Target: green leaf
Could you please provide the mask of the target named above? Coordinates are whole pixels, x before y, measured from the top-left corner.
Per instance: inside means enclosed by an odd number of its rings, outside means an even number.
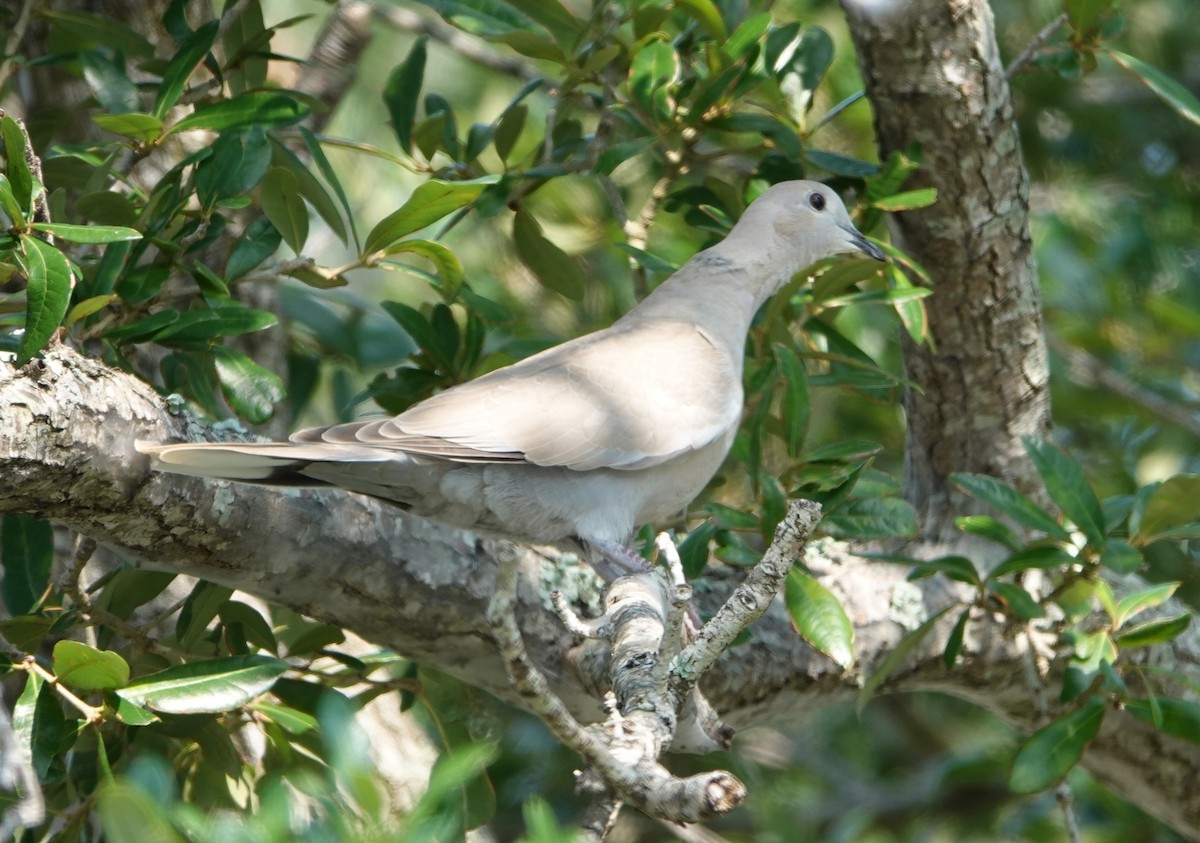
[[[143,234],[135,229],[120,226],[82,225],[57,223],[31,223],[29,229],[50,233],[58,238],[72,242],[86,244],[101,244],[142,239]]]
[[[1104,544],[1099,561],[1106,568],[1118,574],[1128,574],[1133,573],[1140,569],[1145,561],[1140,550],[1120,539],[1107,539]]]
[[[1200,125],[1200,99],[1181,84],[1158,69],[1133,56],[1107,48],[1105,52],[1124,68],[1133,74],[1180,115],[1191,122]]]
[[[907,577],[910,582],[927,577],[937,573],[942,573],[954,580],[973,585],[978,585],[980,581],[979,575],[973,563],[966,557],[955,555],[950,555],[923,561],[916,565]]]
[[[886,212],[893,212],[911,210],[927,207],[935,203],[937,196],[937,188],[929,187],[899,193],[872,201],[872,206]]]
[[[48,588],[54,553],[53,529],[48,522],[11,512],[0,517],[0,564],[3,568],[3,579],[0,583],[0,592],[10,616],[29,614]]]
[[[115,711],[118,721],[130,726],[141,726],[150,725],[161,720],[158,716],[123,699],[117,698]]]
[[[713,521],[706,520],[693,529],[682,542],[678,543],[678,550],[685,576],[690,579],[698,577],[702,574],[707,565],[710,554],[710,544],[719,529]]]
[[[61,756],[64,749],[72,745],[70,737],[71,728],[67,724],[63,711],[61,699],[52,687],[35,674],[30,673],[23,691],[17,700],[12,716],[13,729],[26,758],[30,759],[39,779],[44,783],[59,779],[63,775],[64,767]]]
[[[56,248],[33,236],[22,235],[20,239],[25,255],[27,278],[25,331],[18,348],[18,365],[23,365],[45,346],[62,322],[68,307],[73,284],[73,276],[67,257]]]
[[[608,147],[598,157],[593,171],[599,174],[608,175],[619,165],[635,157],[658,142],[657,137],[649,136],[621,142]]]
[[[300,194],[298,181],[293,173],[282,167],[272,167],[263,178],[260,187],[262,208],[266,217],[297,256],[302,252],[304,245],[308,238],[309,222],[308,210]]]
[[[586,279],[577,262],[545,237],[537,220],[522,207],[517,210],[514,220],[513,233],[517,253],[522,262],[529,268],[544,286],[574,301],[581,301],[586,287]]]
[[[70,310],[65,320],[65,325],[72,325],[94,314],[113,302],[119,297],[114,294],[104,294],[91,297],[80,302]]]
[[[319,728],[317,718],[291,707],[262,701],[258,701],[253,706],[254,710],[261,713],[284,729],[288,733],[294,735],[306,734]]]
[[[680,63],[678,54],[671,44],[655,39],[645,44],[634,54],[630,64],[629,88],[633,98],[641,108],[662,120],[667,119],[673,109],[672,91],[679,79]]]
[[[346,228],[336,204],[327,190],[298,156],[276,138],[272,137],[272,165],[286,169],[296,178],[300,195],[312,206],[343,243],[346,239]]]
[[[387,80],[383,94],[384,101],[401,148],[407,153],[412,153],[412,132],[423,82],[426,60],[427,37],[419,37],[414,43],[406,59],[393,70]]]
[[[517,103],[507,109],[499,119],[493,137],[493,144],[497,154],[503,162],[507,162],[508,158],[520,137],[528,115],[528,109],[525,105]]]
[[[213,44],[218,33],[220,22],[212,19],[196,30],[181,44],[179,52],[172,58],[164,71],[158,90],[152,115],[161,120],[181,96],[188,80],[195,69],[207,55]]]
[[[179,311],[171,308],[166,308],[134,322],[111,329],[102,335],[109,340],[134,342],[143,341],[165,327],[179,320],[181,315]]]
[[[816,90],[833,60],[834,48],[832,38],[823,28],[816,26],[808,26],[803,29],[797,47],[786,72],[794,72],[799,75],[803,90],[811,92]]]
[[[94,13],[58,11],[40,8],[37,13],[52,22],[55,26],[87,40],[91,44],[110,49],[115,49],[139,58],[153,58],[155,51],[154,46],[143,36],[124,25],[110,15]]]
[[[135,705],[151,709],[158,712],[176,714],[215,713],[229,711],[247,703],[271,688],[277,678],[288,669],[288,664],[280,659],[262,655],[221,658],[176,666],[135,680],[116,693],[119,697]]]
[[[1174,617],[1151,620],[1118,633],[1113,637],[1118,648],[1134,648],[1166,643],[1177,637],[1189,627],[1192,617],[1189,612]]]
[[[122,780],[104,784],[98,791],[96,800],[98,817],[106,840],[112,843],[182,843],[183,839],[173,829],[166,815],[166,806],[159,803],[139,787]]]
[[[122,65],[109,59],[105,54],[97,50],[81,52],[79,58],[85,80],[104,109],[111,113],[124,113],[138,110],[143,106],[136,85],[126,75]]]
[[[1012,551],[1018,550],[1022,545],[1021,540],[1011,528],[997,519],[990,516],[973,515],[960,517],[955,520],[955,526],[966,533],[983,537],[995,542]]]
[[[148,142],[160,136],[163,129],[163,123],[161,119],[152,115],[138,112],[132,112],[123,114],[99,114],[91,116],[97,126],[106,131],[142,142]]]
[[[272,313],[235,304],[208,308],[199,308],[181,313],[179,318],[153,335],[154,341],[167,345],[185,345],[209,340],[219,337],[240,335],[266,329],[277,324],[278,318]]]
[[[1200,520],[1200,474],[1175,475],[1161,483],[1152,493],[1143,510],[1136,534],[1146,543],[1154,541],[1156,537],[1178,527],[1192,524]]]
[[[217,373],[222,388],[222,392],[230,406],[238,415],[254,424],[264,423],[272,415],[275,403],[284,400],[286,393],[283,382],[278,376],[256,363],[244,354],[223,345],[212,348]]]
[[[806,149],[802,152],[804,159],[810,164],[833,174],[846,176],[854,178],[861,178],[879,173],[881,167],[877,164],[821,150]]]
[[[255,607],[240,601],[228,600],[219,607],[219,616],[222,624],[228,627],[237,625],[241,627],[246,638],[250,642],[268,651],[275,652],[278,648],[278,643],[270,624]]]
[[[939,620],[948,612],[960,604],[949,604],[932,615],[918,627],[905,635],[883,659],[873,673],[864,677],[863,684],[856,701],[856,712],[860,718],[866,705],[891,674],[897,670],[919,646],[934,628]]]
[[[12,186],[6,174],[0,173],[0,206],[13,222],[23,227],[26,215],[25,211],[17,201],[13,193]]]
[[[807,372],[802,361],[792,348],[783,344],[777,343],[772,346],[784,384],[784,388],[781,403],[781,420],[784,426],[786,447],[788,456],[796,460],[801,453],[809,425],[810,403]]]
[[[1115,4],[1116,0],[1064,0],[1063,5],[1068,21],[1072,30],[1079,34],[1085,34],[1088,30],[1096,27],[1104,14]]]
[[[971,608],[967,607],[960,615],[948,638],[946,646],[943,652],[943,663],[947,670],[953,669],[961,650],[965,634],[965,630],[971,614]]]
[[[9,114],[0,119],[0,134],[3,138],[6,160],[6,171],[14,200],[23,213],[29,210],[33,191],[33,178],[25,154],[26,137],[19,124]]]
[[[249,224],[242,236],[235,243],[226,266],[226,278],[230,282],[242,277],[275,253],[282,241],[280,233],[264,215]]]
[[[1200,743],[1200,704],[1192,701],[1165,697],[1157,697],[1152,700],[1128,700],[1125,704],[1126,710],[1142,721],[1154,724],[1159,729],[1166,734],[1196,743]],[[1158,716],[1154,716],[1156,707]]]
[[[53,651],[53,670],[58,681],[76,690],[88,691],[112,689],[122,687],[128,683],[130,675],[129,665],[121,656],[114,652],[97,649],[86,644],[70,640],[61,640],[55,644]]]
[[[1145,588],[1127,595],[1119,600],[1110,612],[1113,622],[1113,627],[1118,630],[1131,618],[1142,612],[1160,605],[1171,598],[1180,585],[1180,582],[1170,582]]]
[[[711,0],[676,0],[676,5],[687,10],[692,18],[717,42],[724,43],[728,37],[728,31],[717,5]]]
[[[398,209],[379,222],[367,236],[363,252],[364,256],[369,256],[392,245],[401,238],[425,227],[472,202],[480,195],[487,185],[496,181],[494,176],[469,181],[449,182],[433,179],[420,184],[406,202]]]
[[[452,372],[455,368],[453,360],[446,355],[444,347],[431,324],[420,311],[398,302],[384,301],[381,306],[404,330],[418,347],[431,358],[442,372]]]
[[[852,538],[865,539],[915,536],[917,532],[917,515],[912,506],[901,498],[867,498],[850,500],[826,516],[822,523],[822,530],[832,536],[839,538]]]
[[[199,164],[195,172],[195,181],[197,196],[206,211],[211,210],[218,200],[229,198],[250,190],[258,184],[269,168],[271,161],[271,148],[264,130],[260,126],[244,130],[233,130],[221,134],[211,145],[212,155]]]
[[[454,301],[465,279],[465,275],[461,264],[455,254],[448,248],[442,244],[426,240],[407,240],[393,245],[386,250],[387,255],[410,253],[418,255],[428,260],[434,265],[441,280],[440,292],[444,301],[450,304]]]
[[[1039,531],[1061,541],[1070,541],[1070,533],[1040,507],[1023,494],[1007,484],[988,475],[959,472],[950,474],[949,482],[967,494],[995,508],[1023,526]]]
[[[171,134],[198,129],[203,129],[217,132],[252,125],[268,128],[278,128],[295,124],[307,116],[309,109],[291,96],[265,91],[254,91],[245,93],[201,108],[171,126],[166,133]]]
[[[987,580],[994,580],[1011,573],[1034,569],[1044,570],[1068,567],[1077,564],[1079,560],[1059,545],[1040,545],[1028,547],[1018,551],[992,569],[987,576]]]
[[[845,670],[849,670],[854,664],[854,632],[853,625],[837,597],[815,578],[799,569],[794,569],[789,573],[785,586],[785,601],[794,629],[812,646],[832,659]]]
[[[1088,744],[1097,734],[1106,709],[1104,701],[1093,695],[1078,709],[1052,722],[1029,737],[1017,753],[1009,779],[1009,788],[1016,793],[1033,793],[1044,789],[1062,778],[1077,764]]]
[[[350,225],[351,234],[355,247],[359,247],[359,239],[354,215],[343,187],[332,165],[324,153],[316,137],[306,128],[301,126],[299,130],[309,153],[324,178],[334,192]]]
[[[1045,611],[1028,591],[1012,583],[988,581],[988,589],[1006,605],[1008,609],[1018,620],[1029,620],[1045,616]]]
[[[558,0],[506,0],[510,5],[516,8],[550,32],[560,44],[569,47],[573,45],[582,27],[582,22],[577,18]]]
[[[1042,479],[1051,498],[1063,512],[1085,535],[1089,544],[1097,549],[1103,546],[1105,521],[1101,505],[1078,463],[1066,453],[1049,443],[1036,437],[1027,436],[1022,438],[1026,450]]]

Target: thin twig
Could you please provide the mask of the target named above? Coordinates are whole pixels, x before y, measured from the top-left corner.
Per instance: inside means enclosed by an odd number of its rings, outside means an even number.
[[[17,52],[23,39],[31,17],[31,12],[36,0],[25,0],[14,24],[5,43],[3,60],[0,64],[0,90],[12,71]]]
[[[1077,348],[1050,334],[1048,338],[1048,346],[1067,362],[1071,377],[1083,386],[1103,388],[1141,407],[1162,420],[1178,427],[1196,437],[1200,437],[1200,415],[1137,383],[1087,352]]]
[[[447,46],[456,53],[481,66],[493,71],[506,74],[527,81],[532,80],[540,75],[535,67],[524,60],[502,55],[492,50],[482,40],[463,32],[440,20],[426,17],[408,8],[392,4],[376,3],[374,7],[375,14],[382,20],[398,29],[426,36]]]
[[[1065,12],[1054,19],[1035,35],[1022,53],[1008,65],[1005,71],[1005,78],[1010,81],[1028,64],[1033,60],[1041,47],[1067,23],[1067,16]]]
[[[39,677],[52,686],[66,701],[80,712],[88,723],[99,723],[104,719],[101,709],[92,706],[81,699],[60,683],[54,675],[37,663],[35,656],[28,655],[18,667],[32,673],[36,673]]]

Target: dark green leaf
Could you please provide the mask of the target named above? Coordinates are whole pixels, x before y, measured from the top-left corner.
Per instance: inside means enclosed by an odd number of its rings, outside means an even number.
[[[821,150],[805,149],[803,153],[804,159],[810,164],[833,174],[857,178],[873,175],[879,172],[880,168],[877,164]]]
[[[135,229],[119,226],[81,225],[56,223],[31,223],[29,229],[50,233],[58,238],[72,242],[87,244],[101,244],[141,239],[143,234]]]
[[[1000,598],[1002,602],[1017,619],[1028,620],[1045,616],[1045,610],[1037,602],[1029,592],[1012,583],[989,581],[988,588],[994,595]]]
[[[728,37],[728,32],[717,5],[711,0],[678,0],[676,5],[687,10],[690,15],[708,34],[712,38],[719,43],[725,42]]]
[[[278,644],[270,624],[255,607],[240,601],[228,600],[219,607],[219,616],[222,624],[228,627],[237,625],[241,627],[247,640],[263,649],[273,652],[277,650]]]
[[[88,691],[112,689],[122,687],[129,681],[130,671],[128,663],[115,652],[100,650],[83,643],[70,640],[61,640],[55,644],[53,651],[53,670],[58,681],[76,690]]]
[[[275,403],[284,400],[285,392],[282,380],[275,374],[256,363],[244,354],[224,346],[219,346],[212,349],[217,373],[225,397],[230,406],[238,415],[254,424],[264,423],[272,415]]]
[[[318,728],[318,722],[316,718],[309,714],[290,707],[262,701],[258,701],[252,707],[280,726],[291,735],[299,735],[311,732]]]
[[[43,8],[38,10],[38,14],[48,19],[56,26],[86,40],[91,44],[111,49],[118,49],[127,54],[141,58],[152,58],[155,51],[154,46],[144,37],[109,15],[96,13],[57,11]]]
[[[523,208],[519,208],[514,218],[513,233],[517,253],[522,261],[546,287],[574,301],[581,301],[587,284],[584,275],[577,262],[545,237],[536,219]]]
[[[163,328],[179,320],[180,314],[176,309],[167,308],[135,322],[108,330],[102,335],[108,340],[140,342]]]
[[[222,133],[212,144],[212,155],[199,164],[195,172],[195,181],[197,196],[205,210],[211,209],[218,200],[238,195],[255,187],[267,172],[271,162],[271,149],[265,133],[259,126],[242,131],[235,130]]]
[[[392,124],[402,149],[407,153],[412,153],[412,132],[423,82],[426,59],[426,37],[419,37],[414,43],[406,59],[392,71],[388,78],[384,89],[383,96]]]
[[[8,177],[12,195],[23,216],[29,210],[32,196],[33,180],[25,154],[26,137],[19,124],[9,114],[0,119],[0,130],[3,140],[7,162],[5,171]]]
[[[275,253],[282,241],[282,236],[264,215],[248,225],[242,236],[235,243],[226,266],[226,278],[230,283],[241,277]]]
[[[915,536],[917,532],[917,515],[912,506],[900,498],[863,498],[849,501],[826,516],[822,523],[822,530],[835,537],[864,539]]]
[[[646,149],[654,145],[658,139],[652,136],[635,139],[615,144],[605,149],[597,159],[594,172],[604,175],[610,174],[619,165],[635,157]]]
[[[73,276],[66,256],[56,248],[33,236],[22,235],[20,239],[25,256],[27,280],[25,331],[21,338],[18,350],[18,365],[23,365],[45,346],[62,322],[68,307],[72,288]]]
[[[277,317],[272,313],[239,305],[226,305],[217,307],[196,309],[181,313],[178,319],[154,334],[153,340],[168,345],[185,345],[224,336],[234,336],[258,331],[277,325]]]
[[[70,730],[63,712],[61,699],[52,687],[35,674],[30,673],[23,691],[17,700],[12,715],[12,725],[21,747],[31,761],[40,781],[47,784],[61,777],[64,767],[61,756],[64,746],[70,747]]]
[[[970,618],[971,610],[968,606],[960,615],[948,638],[946,646],[943,652],[943,663],[947,670],[953,669],[962,647],[966,626]]]
[[[1200,704],[1193,701],[1171,698],[1159,697],[1152,700],[1128,700],[1125,705],[1127,710],[1139,719],[1153,724],[1164,733],[1195,743],[1200,743]]]
[[[508,3],[549,31],[559,43],[566,47],[572,47],[582,27],[582,22],[577,18],[558,0],[507,0]]]
[[[359,247],[359,240],[356,227],[355,216],[352,212],[347,196],[339,179],[330,162],[324,153],[316,137],[306,128],[302,126],[298,129],[314,162],[340,202],[343,211],[350,226],[351,234],[355,247]]]
[[[856,701],[856,712],[860,718],[866,705],[890,675],[894,673],[916,650],[944,615],[958,604],[950,604],[933,614],[918,627],[905,635],[885,657],[872,674],[865,677]]]
[[[105,225],[128,226],[136,221],[139,213],[137,208],[127,196],[106,190],[102,190],[85,194],[79,197],[75,204],[76,211],[87,220]]]
[[[1022,493],[1003,482],[987,475],[960,472],[951,474],[949,478],[950,482],[969,495],[995,508],[1022,525],[1044,533],[1061,541],[1069,541],[1071,535],[1058,522]]]
[[[80,53],[80,62],[85,80],[104,109],[112,113],[134,112],[140,110],[142,103],[135,84],[126,75],[122,66],[111,60],[103,53],[96,50]]]
[[[772,346],[784,384],[781,406],[781,420],[784,426],[787,454],[794,459],[798,458],[802,450],[809,423],[810,404],[807,373],[803,363],[793,349],[785,345],[777,343]]]
[[[175,633],[181,644],[187,650],[194,649],[207,632],[208,626],[216,616],[221,606],[228,600],[232,593],[232,589],[200,580],[192,590],[177,617]]]
[[[164,71],[158,90],[152,116],[161,120],[170,108],[175,105],[183,92],[188,80],[195,69],[207,55],[215,40],[220,24],[218,20],[210,20],[194,32],[181,44],[179,52],[173,57]]]
[[[419,348],[432,359],[439,369],[444,372],[451,372],[455,370],[454,361],[445,355],[443,345],[430,322],[417,310],[401,303],[386,301],[381,305],[400,325]]]
[[[1065,569],[1070,566],[1077,564],[1078,560],[1059,545],[1031,546],[1016,552],[988,573],[987,579],[992,580],[1013,573],[1031,569],[1039,569],[1043,570],[1060,568]]]
[[[1106,707],[1102,698],[1093,696],[1088,698],[1081,708],[1061,717],[1030,736],[1017,753],[1009,779],[1010,789],[1017,793],[1033,793],[1044,789],[1062,778],[1078,763],[1086,747],[1098,732]]]
[[[459,182],[449,182],[433,179],[419,185],[409,198],[401,207],[378,223],[367,236],[363,255],[369,255],[387,248],[403,237],[427,226],[452,212],[464,207],[476,199],[488,184],[495,181],[494,176],[481,179]]]
[[[308,210],[300,194],[298,181],[293,173],[282,167],[272,167],[263,178],[260,187],[262,208],[266,217],[286,242],[297,255],[301,253],[308,237],[309,225]]]
[[[1116,539],[1106,539],[1100,557],[1100,563],[1106,568],[1118,574],[1128,574],[1133,573],[1140,569],[1145,562],[1141,551],[1122,540]]]
[[[1098,499],[1088,483],[1082,469],[1074,459],[1053,445],[1035,437],[1027,436],[1023,438],[1026,450],[1042,478],[1050,497],[1084,534],[1089,544],[1096,548],[1103,547],[1105,521],[1102,508]]]
[[[28,614],[47,590],[54,553],[53,529],[48,522],[10,511],[0,518],[0,562],[3,568],[3,579],[0,583],[0,592],[10,616]]]
[[[311,205],[330,228],[341,240],[346,241],[346,227],[342,219],[338,208],[326,189],[298,156],[276,138],[272,138],[272,165],[286,169],[296,178],[300,195]]]
[[[176,666],[136,680],[117,692],[118,696],[133,704],[160,712],[176,714],[224,712],[237,708],[270,689],[276,679],[288,669],[287,663],[276,658],[260,655],[223,658]]]
[[[799,74],[803,90],[810,92],[816,90],[830,65],[834,55],[834,47],[832,39],[826,31],[819,26],[804,27],[788,70]]]
[[[965,557],[956,555],[950,555],[923,561],[916,565],[908,575],[908,579],[912,581],[930,576],[936,573],[942,573],[954,580],[973,585],[978,585],[981,581],[979,575],[973,563]]]
[[[1189,612],[1174,617],[1151,620],[1115,634],[1114,642],[1120,648],[1133,648],[1165,643],[1173,640],[1188,628],[1192,617]]]
[[[521,135],[528,113],[528,108],[522,104],[514,104],[505,111],[498,121],[493,137],[493,143],[497,154],[505,163]]]
[[[23,225],[26,217],[25,209],[17,202],[10,182],[6,174],[0,173],[0,206],[13,222],[19,225]]]
[[[849,670],[854,664],[854,628],[839,600],[822,584],[812,576],[798,569],[793,569],[788,576],[785,587],[785,601],[794,629],[812,646],[829,657],[845,670]]]
[[[678,545],[678,551],[685,575],[689,579],[696,578],[702,574],[707,565],[710,553],[710,544],[718,529],[714,522],[706,520],[689,533],[685,539]]]

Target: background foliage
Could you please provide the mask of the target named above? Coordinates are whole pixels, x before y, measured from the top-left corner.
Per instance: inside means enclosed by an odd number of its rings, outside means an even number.
[[[825,179],[850,198],[862,230],[883,238],[885,212],[921,207],[937,199],[906,180],[921,151],[875,162],[868,110],[838,9],[832,4],[600,3],[592,10],[552,2],[432,2],[428,7],[481,38],[490,53],[520,58],[508,75],[458,55],[437,40],[392,30],[384,5],[353,85],[333,114],[292,86],[325,3],[171,3],[152,33],[91,13],[29,5],[44,49],[6,57],[3,178],[0,178],[0,345],[27,361],[50,341],[68,341],[177,395],[211,420],[235,419],[277,433],[303,422],[345,420],[373,408],[395,412],[434,392],[611,321],[699,248],[719,238],[745,205],[771,182],[800,176]],[[963,526],[1004,548],[987,577],[958,556],[917,568],[913,576],[950,576],[976,586],[976,605],[1033,618],[1045,611],[1021,584],[1032,568],[1060,578],[1054,601],[1070,622],[1100,605],[1109,621],[1072,635],[1078,661],[1061,691],[1062,716],[1028,742],[964,704],[935,697],[871,701],[861,720],[852,710],[821,711],[799,730],[749,732],[738,755],[720,762],[744,777],[755,796],[719,830],[737,840],[1064,839],[1051,796],[1037,792],[1069,773],[1110,696],[1140,707],[1165,730],[1200,734],[1200,713],[1121,661],[1120,651],[1166,643],[1189,627],[1190,615],[1138,616],[1176,589],[1150,585],[1123,599],[1110,594],[1097,573],[1180,585],[1195,606],[1200,580],[1189,543],[1196,511],[1196,358],[1200,354],[1198,10],[1186,0],[1148,0],[1117,13],[1108,3],[1066,3],[1067,21],[1015,80],[1054,365],[1054,402],[1060,442],[1075,456],[1039,440],[1027,443],[1057,511],[1044,511],[997,481],[969,474],[956,479],[972,503]],[[121,567],[91,582],[87,540],[57,563],[46,523],[7,515],[0,530],[6,617],[0,628],[13,647],[4,690],[32,754],[51,818],[25,839],[277,840],[293,835],[294,809],[307,805],[306,839],[445,839],[490,821],[501,839],[561,840],[550,807],[564,819],[575,809],[560,758],[544,732],[465,688],[389,653],[349,651],[342,632],[212,586]],[[733,566],[755,561],[790,495],[820,499],[830,512],[822,529],[838,539],[905,537],[916,533],[915,515],[902,498],[901,334],[926,342],[921,269],[894,248],[887,268],[854,261],[821,268],[813,285],[795,284],[764,309],[749,340],[747,415],[729,463],[690,518],[683,552],[690,576],[701,576],[710,550]],[[398,818],[368,760],[352,711],[385,693],[400,693],[443,753],[417,806]],[[1087,840],[1174,840],[1078,771],[1070,772]],[[840,611],[816,581],[797,573],[787,592],[803,634],[847,666],[853,657]],[[1051,1],[997,4],[1002,47],[1010,56],[1065,7]],[[42,74],[80,87],[82,114],[43,105],[22,115],[15,74]],[[867,685],[860,708],[894,665],[885,664]]]

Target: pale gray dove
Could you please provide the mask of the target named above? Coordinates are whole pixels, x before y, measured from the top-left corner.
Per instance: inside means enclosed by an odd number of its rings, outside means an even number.
[[[576,537],[608,554],[627,543],[641,524],[664,520],[684,510],[715,474],[731,446],[741,415],[743,354],[748,328],[758,308],[800,270],[830,255],[859,252],[882,261],[885,255],[854,227],[841,200],[829,187],[811,180],[775,184],[754,201],[722,242],[699,253],[612,326],[565,343],[435,395],[392,418],[300,430],[288,443],[141,445],[162,471],[264,484],[334,486],[379,498],[446,524],[543,544]]]

